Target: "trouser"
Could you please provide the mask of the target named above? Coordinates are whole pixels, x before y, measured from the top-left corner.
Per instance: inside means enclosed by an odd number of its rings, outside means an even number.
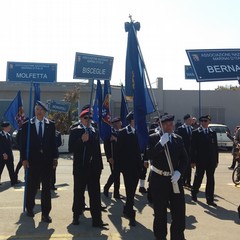
[[[190,186],[191,182],[191,176],[192,172],[191,163],[189,162],[187,166],[187,168],[184,175],[183,176],[183,184],[189,184]]]
[[[154,214],[154,218],[153,229],[155,237],[159,239],[165,240],[167,235],[167,208],[170,202],[170,207],[172,219],[171,228],[170,227],[171,240],[184,240],[185,220],[185,201],[183,188],[181,178],[178,182],[179,187],[180,191],[180,194],[174,194],[171,181],[171,177],[161,176],[154,172],[152,172],[150,180],[150,184],[153,202]]]
[[[20,169],[21,169],[22,165],[22,159],[20,158],[15,170],[15,177],[17,182],[18,178],[18,174]]]
[[[123,171],[123,175],[125,188],[126,194],[126,203],[124,207],[124,213],[126,213],[129,217],[130,218],[134,218],[135,216],[135,212],[133,208],[134,204],[134,200],[136,189],[138,184],[139,178],[140,173],[137,170],[136,172],[130,171]]]
[[[206,182],[206,187],[205,192],[206,200],[210,202],[214,201],[214,193],[215,181],[214,179],[215,167],[214,167],[209,164],[208,166],[206,163],[206,166],[197,165],[196,168],[195,176],[193,185],[192,189],[192,193],[195,194],[197,194],[201,185],[205,172],[206,172],[207,181]]]
[[[147,169],[143,164],[142,166],[140,174],[140,177],[138,177],[142,180],[145,180],[146,178]]]
[[[109,189],[114,182],[114,195],[119,195],[120,183],[120,172],[117,168],[113,168],[112,164],[109,163],[110,168],[111,172],[111,174],[108,179],[107,182],[104,187],[106,190],[110,190]]]
[[[16,180],[14,172],[14,165],[13,158],[9,158],[8,160],[0,160],[0,178],[1,180],[1,175],[6,164],[8,171],[11,182],[12,185],[16,183]]]
[[[48,216],[51,210],[51,191],[50,187],[51,175],[51,166],[45,167],[47,166],[31,166],[26,170],[28,171],[27,178],[27,188],[26,201],[26,205],[27,211],[33,211],[33,209],[35,205],[35,196],[37,192],[37,190],[39,186],[39,182],[43,183],[42,184],[41,197],[41,207],[42,215],[47,216]]]
[[[55,187],[54,186],[56,182],[56,168],[54,168],[52,169],[51,180],[51,187]]]
[[[89,168],[77,173],[74,173],[73,177],[74,181],[74,193],[72,210],[75,218],[78,218],[82,213],[85,207],[85,200],[84,195],[86,187],[87,187],[88,192],[90,200],[90,210],[93,224],[97,224],[102,222],[101,207],[100,183],[100,179],[101,171],[97,172],[92,172],[94,171],[90,168]]]

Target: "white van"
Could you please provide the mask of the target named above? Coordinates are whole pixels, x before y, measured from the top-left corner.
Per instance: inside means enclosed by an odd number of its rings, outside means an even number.
[[[230,132],[229,128],[225,125],[219,124],[209,124],[209,126],[212,130],[216,132],[217,135],[218,147],[223,147],[229,149],[227,150],[231,150],[233,145],[233,143],[227,136],[226,132]]]

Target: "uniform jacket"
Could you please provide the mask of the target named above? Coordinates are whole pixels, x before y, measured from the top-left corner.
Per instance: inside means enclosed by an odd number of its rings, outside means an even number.
[[[109,138],[104,141],[104,148],[106,156],[107,159],[112,158],[116,161],[117,161],[117,158],[119,154],[118,153],[117,146],[117,142],[115,141],[111,141],[111,138]],[[117,138],[118,138],[119,133],[120,132],[112,128],[111,131],[111,136],[113,136]]]
[[[7,134],[9,139],[7,139],[4,132],[2,131],[0,131],[0,160],[3,160],[3,154],[5,153],[7,154],[9,159],[7,160],[13,160],[13,156],[11,144],[12,144],[12,139],[10,134],[8,132]]]
[[[171,143],[169,142],[167,143],[169,150],[173,167],[174,170],[178,170],[181,174],[183,176],[187,167],[188,162],[188,158],[184,145],[182,138],[178,135],[174,133],[172,133],[172,137]],[[166,171],[170,171],[167,159],[165,153],[164,148],[159,142],[161,137],[159,133],[154,133],[149,136],[149,140],[148,155],[149,159],[151,159],[152,163],[153,166],[160,170]]]
[[[55,132],[55,124],[51,121],[46,118],[44,118],[44,130],[42,144],[39,139],[36,128],[35,123],[35,118],[31,118],[33,119],[30,119],[30,138],[29,159],[28,158],[30,167],[33,166],[44,166],[42,165],[52,166],[53,162],[53,158],[54,159],[58,157],[58,152],[56,143]],[[27,160],[27,154],[26,150],[27,146],[28,124],[29,120],[24,123],[22,127],[21,148],[21,156],[22,160]]]
[[[191,133],[188,133],[187,126],[183,124],[183,125],[178,128],[177,133],[177,134],[181,136],[183,140],[185,148],[188,154],[190,154],[190,153],[191,137],[193,128],[190,125],[191,131]]]
[[[118,139],[118,143],[119,161],[118,166],[121,171],[137,172],[141,170],[142,162],[141,158],[141,154],[138,142],[137,134],[132,132],[130,125],[127,126],[119,131]]]
[[[205,134],[202,127],[200,127],[192,132],[191,151],[191,162],[199,165],[203,164],[204,166],[205,164],[212,165],[214,168],[218,163],[218,149],[216,132],[215,132],[210,128],[208,128],[208,134]]]
[[[91,126],[89,129],[89,139],[86,143],[81,140],[82,136],[86,131],[84,127],[80,122],[79,124],[71,129],[69,139],[69,152],[73,153],[73,174],[76,174],[80,172],[84,172],[87,167],[91,166],[92,171],[96,172],[100,172],[103,168],[102,158],[101,153],[99,138],[99,134],[96,129]]]

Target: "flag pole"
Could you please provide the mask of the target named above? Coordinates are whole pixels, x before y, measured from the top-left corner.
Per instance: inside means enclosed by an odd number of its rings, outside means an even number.
[[[32,87],[33,83],[31,80],[30,87],[29,104],[29,114],[28,127],[27,138],[26,155],[27,159],[26,159],[28,162],[29,158],[30,141],[30,122],[32,115]],[[24,191],[24,199],[23,208],[23,212],[25,212],[26,208],[26,203],[27,187],[28,173],[29,169],[26,167],[25,171],[25,175],[24,180],[25,180]]]
[[[89,128],[90,124],[90,117],[92,105],[93,97],[94,83],[94,79],[90,79],[92,80],[88,80],[92,82],[91,86],[91,90],[89,104],[89,110],[88,115],[89,119],[88,117],[87,128],[85,130],[86,133],[90,134],[90,132],[88,128]],[[86,152],[86,146],[84,146],[83,155],[83,165],[84,167]]]
[[[131,15],[129,15],[130,21],[130,23],[133,29],[136,39],[136,40],[138,47],[139,54],[144,66],[145,73],[147,78],[150,89],[150,90],[152,97],[155,109],[157,112],[159,119],[160,119],[160,113],[159,110],[155,95],[152,88],[149,76],[145,63],[142,52],[140,46],[137,36],[135,27],[134,26],[134,22]],[[169,149],[167,145],[164,145],[164,149],[165,153],[168,163],[171,174],[172,176],[174,171],[174,170],[170,154]],[[180,193],[179,187],[177,182],[176,184],[172,184],[174,193]],[[162,125],[161,121],[161,119],[160,122],[160,127],[162,131],[163,135],[164,133]]]

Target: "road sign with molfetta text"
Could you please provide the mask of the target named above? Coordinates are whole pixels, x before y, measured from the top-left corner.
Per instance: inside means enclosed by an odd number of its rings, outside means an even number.
[[[186,50],[187,54],[195,75],[198,82],[217,81],[240,80],[240,49],[208,49],[204,50]]]
[[[57,81],[57,64],[49,63],[40,63],[20,62],[7,62],[7,81],[16,82],[24,82],[45,83],[52,83]]]
[[[78,53],[77,51],[75,58],[74,74],[73,77],[75,79],[80,79],[101,80],[111,80],[113,61],[113,57],[97,55],[88,54],[84,53]]]

